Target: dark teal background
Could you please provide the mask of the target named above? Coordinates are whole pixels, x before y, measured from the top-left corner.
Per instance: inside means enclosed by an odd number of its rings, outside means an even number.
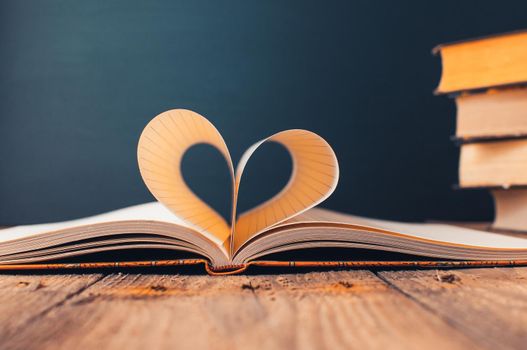
[[[248,145],[277,131],[289,128],[305,128],[321,134],[334,147],[341,164],[341,181],[335,194],[325,203],[327,207],[361,215],[404,220],[443,219],[491,219],[492,201],[484,191],[455,191],[450,187],[457,182],[458,149],[448,140],[454,131],[455,107],[452,100],[431,95],[440,77],[440,60],[429,53],[435,44],[527,27],[527,2],[521,1],[183,1],[21,1],[0,1],[0,225],[59,220],[84,216],[153,199],[140,179],[136,163],[136,143],[143,126],[158,113],[173,108],[188,108],[207,116],[222,132],[236,161]],[[224,169],[214,153],[209,167],[205,162],[206,152],[196,152],[195,158],[186,160],[186,176],[218,206],[227,192]],[[263,198],[282,184],[287,175],[279,172],[289,159],[278,150],[275,161],[267,159],[266,165],[255,164],[244,189],[246,198]]]

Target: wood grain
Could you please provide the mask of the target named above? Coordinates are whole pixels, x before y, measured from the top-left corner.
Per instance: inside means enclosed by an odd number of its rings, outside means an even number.
[[[40,320],[55,308],[59,308],[68,300],[102,278],[102,275],[89,274],[91,275],[3,275],[0,279],[0,338],[3,342],[13,336],[22,329],[34,327],[39,325]]]
[[[486,268],[484,269],[470,269],[446,271],[430,271],[422,270],[387,272],[380,272],[380,276],[404,294],[461,331],[482,347],[492,349],[523,349],[527,343],[527,268],[510,268],[506,269]]]
[[[13,321],[12,332],[2,340],[2,349],[146,349],[198,348],[227,349],[257,348],[266,349],[286,348],[291,349],[331,348],[342,349],[436,349],[476,348],[476,342],[446,320],[407,296],[371,272],[357,271],[315,272],[300,274],[219,277],[178,275],[111,274],[103,277],[78,276],[86,287],[76,294],[61,290],[70,288],[72,276],[50,276],[57,281],[51,292],[60,303],[41,300],[46,312],[38,312],[33,322],[33,307],[5,308],[4,323],[21,317],[25,322]],[[35,285],[42,276],[1,276],[2,282],[23,280]]]

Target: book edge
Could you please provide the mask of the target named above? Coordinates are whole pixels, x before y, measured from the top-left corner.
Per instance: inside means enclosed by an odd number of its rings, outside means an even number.
[[[457,90],[441,91],[439,89],[440,83],[438,86],[433,92],[434,96],[444,95],[450,98],[455,98],[462,94],[466,92],[473,94],[485,93],[489,90],[494,89],[502,89],[518,87],[527,87],[527,81],[519,81],[519,82],[500,84],[491,85],[480,87],[461,89]]]
[[[517,134],[497,135],[480,136],[470,137],[464,137],[453,135],[449,138],[456,146],[461,146],[465,144],[480,143],[488,143],[504,141],[509,141],[516,140],[527,139],[527,133],[521,133]]]
[[[139,261],[115,262],[73,263],[57,263],[35,264],[9,265],[0,265],[0,271],[60,270],[86,270],[93,269],[126,268],[167,267],[198,265],[203,264],[206,272],[212,276],[234,275],[243,273],[251,266],[259,267],[298,268],[373,268],[456,268],[479,267],[500,267],[527,266],[527,260],[441,260],[413,261],[409,260],[401,261],[268,261],[264,260],[258,261],[254,261],[239,265],[230,265],[218,267],[213,267],[207,260],[201,259],[181,259],[179,260]]]
[[[493,185],[483,186],[485,185],[477,186],[462,186],[459,184],[453,184],[452,187],[455,190],[481,190],[485,189],[486,190],[502,190],[521,189],[525,189],[527,188],[527,184],[523,184],[519,185],[519,184],[507,186],[499,185]]]
[[[443,47],[455,45],[470,42],[477,41],[511,35],[523,33],[527,33],[527,28],[523,29],[520,29],[509,31],[502,33],[494,33],[486,35],[482,35],[477,37],[458,40],[456,40],[436,45],[431,50],[433,55],[437,55]]]

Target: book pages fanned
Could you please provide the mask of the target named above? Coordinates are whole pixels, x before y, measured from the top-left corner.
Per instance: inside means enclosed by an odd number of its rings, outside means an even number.
[[[309,131],[297,129],[280,132],[256,143],[243,154],[235,172],[229,151],[219,132],[207,119],[192,111],[178,109],[164,112],[153,119],[145,128],[140,138],[138,148],[138,161],[141,174],[145,183],[154,196],[185,222],[206,235],[211,235],[228,246],[231,253],[245,241],[264,230],[303,212],[317,205],[330,196],[337,186],[339,171],[337,159],[329,144],[321,137]],[[181,162],[184,154],[190,147],[201,143],[212,145],[223,155],[227,162],[233,184],[232,189],[232,211],[231,223],[227,223],[216,211],[204,202],[187,186],[182,175]],[[291,177],[287,185],[277,194],[267,201],[237,217],[237,205],[238,193],[243,172],[253,153],[266,142],[274,142],[282,144],[290,153],[293,164]]]

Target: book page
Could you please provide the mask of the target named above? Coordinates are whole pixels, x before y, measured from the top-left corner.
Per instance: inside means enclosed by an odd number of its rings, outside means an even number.
[[[316,206],[330,196],[337,186],[339,175],[338,161],[330,145],[321,137],[314,133],[305,130],[296,129],[280,132],[255,144],[244,153],[236,170],[236,197],[244,169],[253,153],[263,144],[267,142],[276,142],[282,144],[290,153],[293,165],[290,180],[283,190],[269,200],[246,212],[241,214],[235,224],[233,241],[235,250],[246,241],[264,230]]]
[[[164,112],[152,119],[142,133],[138,145],[137,155],[141,175],[150,192],[173,213],[187,224],[207,236],[211,235],[223,242],[228,241],[231,233],[231,227],[222,216],[200,198],[187,186],[181,171],[181,161],[186,151],[195,144],[209,144],[216,148],[224,157],[230,170],[232,179],[234,179],[234,169],[228,149],[222,137],[215,127],[207,119],[192,111],[178,109]]]
[[[81,226],[122,221],[142,220],[147,221],[160,221],[182,226],[188,226],[179,218],[173,214],[159,202],[151,202],[132,206],[84,218],[60,222],[17,226],[0,230],[0,243],[44,233],[65,229],[68,229]]]
[[[524,231],[527,226],[527,189],[523,188],[515,188],[517,189],[499,190],[494,190],[491,192],[494,198],[495,206],[495,219],[493,225],[495,229],[511,230],[518,231]]]
[[[321,208],[314,208],[284,223],[284,225],[291,224],[313,223],[335,225],[341,224],[348,227],[371,232],[377,232],[395,235],[403,236],[410,239],[414,239],[432,241],[439,244],[495,249],[527,249],[527,234],[525,238],[460,227],[446,224],[426,223],[409,223],[367,218],[345,214]]]

